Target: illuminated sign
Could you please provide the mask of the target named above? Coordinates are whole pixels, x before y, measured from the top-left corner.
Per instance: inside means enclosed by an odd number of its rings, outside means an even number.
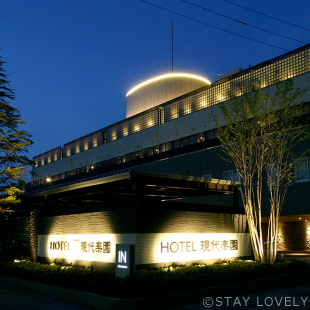
[[[128,257],[124,251],[117,254],[116,249],[117,244],[135,245],[135,260],[136,264],[166,263],[203,260],[212,259],[220,259],[247,256],[251,256],[251,248],[250,235],[247,233],[139,233],[135,234],[90,234],[68,235],[38,235],[38,256],[43,257],[65,259],[72,262],[80,260],[113,263],[126,264]]]
[[[165,252],[169,254],[169,251],[173,253],[180,252],[196,252],[200,250],[201,251],[221,251],[238,250],[238,240],[222,240],[216,239],[218,240],[204,240],[200,241],[201,246],[195,249],[195,245],[193,241],[183,241],[175,242],[177,241],[163,243],[162,241],[161,243],[161,253]]]
[[[147,257],[148,263],[184,262],[189,261],[212,259],[221,259],[247,256],[251,256],[251,244],[250,237],[248,233],[173,233],[161,233],[157,234],[142,234],[136,239],[143,244],[148,245],[148,248],[140,247],[137,243],[137,251],[140,255],[135,258],[138,265],[140,262],[140,257]]]
[[[135,251],[135,247],[134,245],[124,244],[117,244],[116,247],[116,253],[115,272],[115,276],[119,278],[123,278],[134,273],[135,265],[134,257]]]
[[[117,243],[135,243],[135,239],[133,235],[107,234],[81,234],[77,235],[38,235],[38,257],[45,257],[62,259],[66,259],[71,261],[80,260],[115,263],[115,247]]]

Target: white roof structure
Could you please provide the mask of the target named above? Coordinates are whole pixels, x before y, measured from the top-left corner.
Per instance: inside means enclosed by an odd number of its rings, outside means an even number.
[[[211,82],[200,76],[183,73],[172,73],[159,76],[145,81],[132,88],[126,95],[127,99],[126,116],[127,118],[175,98],[194,90],[211,84]]]

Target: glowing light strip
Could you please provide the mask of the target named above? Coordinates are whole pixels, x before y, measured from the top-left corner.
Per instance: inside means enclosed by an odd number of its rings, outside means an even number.
[[[151,83],[158,80],[170,77],[189,77],[201,80],[207,84],[211,84],[212,83],[208,80],[202,77],[195,75],[183,73],[170,73],[172,74],[167,74],[159,76],[143,82],[131,89],[126,95],[126,97],[132,93],[136,90],[147,84]]]

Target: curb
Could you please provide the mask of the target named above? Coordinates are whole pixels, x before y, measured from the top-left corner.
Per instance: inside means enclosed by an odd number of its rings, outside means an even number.
[[[0,275],[0,281],[5,282],[50,295],[86,306],[107,310],[114,309],[123,310],[134,309],[138,310],[151,309],[171,309],[190,304],[201,303],[205,297],[210,297],[214,298],[222,296],[238,296],[242,295],[246,296],[256,294],[277,288],[292,287],[307,283],[310,283],[310,271],[305,272],[301,272],[248,281],[235,283],[189,291],[166,295],[157,296],[153,297],[136,299],[126,299],[106,297],[95,294],[50,285],[11,277]]]

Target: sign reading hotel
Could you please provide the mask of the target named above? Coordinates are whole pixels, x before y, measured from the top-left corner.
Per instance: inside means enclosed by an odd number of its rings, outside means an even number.
[[[73,262],[78,260],[102,262],[112,263],[116,263],[116,244],[130,244],[135,245],[135,264],[142,264],[162,263],[192,261],[210,259],[232,258],[251,255],[250,237],[248,233],[191,233],[187,234],[183,233],[144,233],[139,234],[102,234],[68,235],[38,235],[38,256],[43,257],[65,259]]]

